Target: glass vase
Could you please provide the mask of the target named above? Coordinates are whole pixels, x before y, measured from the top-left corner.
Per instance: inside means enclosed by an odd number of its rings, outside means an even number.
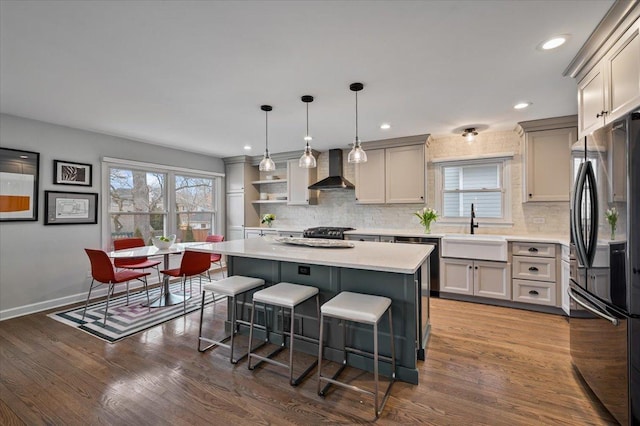
[[[428,222],[424,224],[424,233],[427,234],[431,233],[431,229],[430,228],[431,224],[432,223]]]
[[[615,240],[615,236],[616,228],[612,226],[611,229],[611,239],[612,241]]]

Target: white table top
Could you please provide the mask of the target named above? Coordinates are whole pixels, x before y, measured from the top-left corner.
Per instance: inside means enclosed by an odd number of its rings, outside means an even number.
[[[204,244],[200,242],[194,243],[177,243],[166,249],[159,249],[154,246],[145,246],[108,252],[110,258],[126,258],[147,257],[183,253],[187,247],[191,247]]]
[[[266,236],[258,238],[228,241],[220,243],[208,243],[191,246],[189,250],[217,253],[234,256],[321,265],[408,274],[412,274],[426,261],[434,247],[430,245],[396,244],[353,241],[354,248],[324,248],[295,246],[277,242],[273,237]]]

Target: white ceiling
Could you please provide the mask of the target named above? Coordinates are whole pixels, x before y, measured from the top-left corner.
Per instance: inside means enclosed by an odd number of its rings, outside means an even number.
[[[577,113],[575,81],[561,74],[614,1],[506,1],[197,1],[1,1],[0,6],[0,108],[5,113],[222,157],[242,154],[261,155],[265,140],[265,119],[260,104],[271,104],[275,108],[269,115],[269,141],[271,153],[303,149],[305,129],[305,107],[299,97],[309,93],[317,98],[310,106],[310,131],[313,136],[312,147],[319,150],[347,146],[353,141],[355,130],[355,94],[348,89],[351,82],[364,82],[364,90],[358,94],[360,138],[364,141],[421,134],[449,135],[468,125],[490,130],[510,130],[519,121]],[[535,47],[550,35],[571,33],[569,43],[553,51],[541,51]],[[516,111],[511,106],[522,100],[534,102],[528,110]],[[389,122],[393,128],[382,132],[380,123]],[[242,150],[245,143],[254,146],[251,151]]]

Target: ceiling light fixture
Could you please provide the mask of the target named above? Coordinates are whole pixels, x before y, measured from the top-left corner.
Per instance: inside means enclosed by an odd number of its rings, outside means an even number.
[[[468,128],[463,131],[462,136],[466,138],[467,142],[473,142],[478,134],[478,133],[475,128]]]
[[[358,98],[357,93],[363,89],[363,83],[353,83],[349,86],[351,91],[355,92],[355,96],[356,100],[355,105],[356,118],[355,123],[355,138],[352,149],[348,155],[348,163],[363,163],[367,161],[367,156],[365,152],[361,146],[361,142],[358,136]]]
[[[243,150],[250,150],[253,148],[249,145],[245,145],[243,148],[245,149]]]
[[[569,34],[560,34],[562,35],[557,35],[550,38],[540,43],[537,47],[541,50],[551,50],[559,47],[566,43],[570,36]]]
[[[304,168],[314,168],[318,165],[310,147],[309,142],[313,139],[309,134],[309,103],[313,102],[314,99],[313,96],[305,95],[301,97],[302,102],[306,103],[306,136],[303,138],[306,142],[306,146],[303,154],[299,160],[299,167]]]
[[[269,172],[275,170],[276,168],[275,164],[271,158],[269,153],[268,146],[268,112],[272,110],[272,106],[266,105],[262,105],[261,108],[262,111],[265,111],[265,151],[264,156],[259,165],[259,171]]]
[[[520,102],[522,103],[517,103],[513,108],[517,110],[521,110],[526,108],[533,104],[530,102]]]
[[[391,125],[387,123],[384,123],[380,125],[380,129],[385,130],[387,130],[391,128]]]

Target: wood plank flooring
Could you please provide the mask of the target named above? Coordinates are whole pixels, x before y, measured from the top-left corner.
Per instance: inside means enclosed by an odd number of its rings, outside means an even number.
[[[137,425],[351,424],[366,423],[373,420],[372,400],[363,395],[341,389],[334,390],[324,399],[317,396],[315,375],[296,388],[289,386],[285,371],[268,365],[249,372],[245,359],[235,366],[229,363],[227,349],[215,349],[203,354],[196,351],[199,311],[116,343],[109,344],[50,319],[40,313],[0,322],[0,425],[86,425],[90,424]],[[431,299],[432,334],[429,342],[426,361],[420,363],[420,383],[416,386],[400,382],[394,384],[391,397],[377,424],[464,425],[597,425],[616,424],[581,385],[571,366],[568,342],[568,322],[560,316],[440,299]],[[205,309],[206,327],[219,327],[225,314],[223,303]],[[371,374],[352,369],[348,372],[355,382],[371,385]],[[297,357],[302,364],[312,359],[307,354]],[[247,345],[242,336],[239,343]]]

